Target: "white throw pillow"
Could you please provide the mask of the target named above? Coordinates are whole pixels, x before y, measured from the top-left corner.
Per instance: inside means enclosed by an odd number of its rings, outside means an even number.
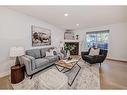
[[[99,53],[100,49],[95,49],[91,48],[89,55],[93,55],[91,56],[95,55],[99,55]]]
[[[53,50],[50,50],[50,55],[53,56],[54,55]]]
[[[46,56],[53,56],[54,55],[52,50],[49,51],[51,52],[47,51],[46,52]]]

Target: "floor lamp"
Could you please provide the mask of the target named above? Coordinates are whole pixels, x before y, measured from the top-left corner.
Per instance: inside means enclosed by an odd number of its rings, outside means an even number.
[[[25,49],[22,47],[11,47],[10,50],[10,57],[15,57],[16,58],[15,65],[16,66],[20,66],[20,64],[19,57],[24,55],[25,53]]]

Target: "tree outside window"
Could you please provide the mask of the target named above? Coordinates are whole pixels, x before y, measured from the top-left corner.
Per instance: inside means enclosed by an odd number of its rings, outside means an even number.
[[[104,49],[108,49],[109,37],[109,30],[106,30],[102,31],[88,32],[86,34],[86,48],[97,48]]]

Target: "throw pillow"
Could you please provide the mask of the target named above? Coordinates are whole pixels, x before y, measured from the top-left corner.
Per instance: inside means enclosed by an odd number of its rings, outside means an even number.
[[[52,50],[54,55],[57,55],[58,54],[58,50],[55,48],[53,49]]]
[[[53,50],[50,50],[50,55],[53,56],[54,56]]]
[[[95,55],[99,55],[99,49],[95,49],[91,48],[89,55],[93,55],[91,56]]]
[[[53,56],[54,55],[52,50],[48,51],[46,51],[46,56]]]
[[[60,48],[56,48],[52,50],[54,51],[58,54],[61,53]]]

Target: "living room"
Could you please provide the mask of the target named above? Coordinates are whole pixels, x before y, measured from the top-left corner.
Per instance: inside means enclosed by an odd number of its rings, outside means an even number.
[[[127,76],[125,75],[127,71],[127,56],[126,52],[127,46],[126,42],[127,28],[127,17],[126,9],[127,11],[127,6],[0,6],[0,41],[1,45],[0,62],[0,89],[31,89],[38,90],[49,89],[53,90],[64,89],[78,90],[93,89],[127,89]],[[56,60],[54,57],[50,59],[48,63],[52,63],[53,61],[53,66],[49,66],[45,68],[40,68],[40,64],[38,63],[39,68],[34,71],[30,70],[29,63],[26,62],[24,56],[28,55],[35,56],[34,53],[41,52],[39,56],[38,53],[36,57],[42,58],[43,54],[47,60],[48,53],[47,51],[51,49],[56,50],[58,54]],[[17,65],[17,62],[21,67],[21,63],[25,64],[25,69],[22,79],[16,78],[18,76],[22,73],[15,75],[12,67]],[[93,56],[88,56],[94,51],[93,55],[97,55],[101,56],[100,51],[102,49],[106,51],[105,59],[99,59],[100,62],[90,61],[94,59],[85,59],[90,58]],[[68,61],[63,60],[64,54],[60,51],[66,51],[65,57],[66,56]],[[85,58],[83,56],[88,50],[90,54],[86,55]],[[57,63],[64,62],[68,64],[61,65]],[[22,56],[21,60],[17,59],[16,60],[17,56]],[[92,48],[99,48],[99,51],[95,50]],[[75,63],[69,67],[69,63]],[[39,39],[37,35],[42,35]],[[63,71],[63,69],[68,69],[67,71]],[[45,75],[45,78],[41,77]],[[49,80],[51,76],[52,80]],[[20,61],[23,60],[23,62]],[[37,81],[37,83],[34,82]]]

